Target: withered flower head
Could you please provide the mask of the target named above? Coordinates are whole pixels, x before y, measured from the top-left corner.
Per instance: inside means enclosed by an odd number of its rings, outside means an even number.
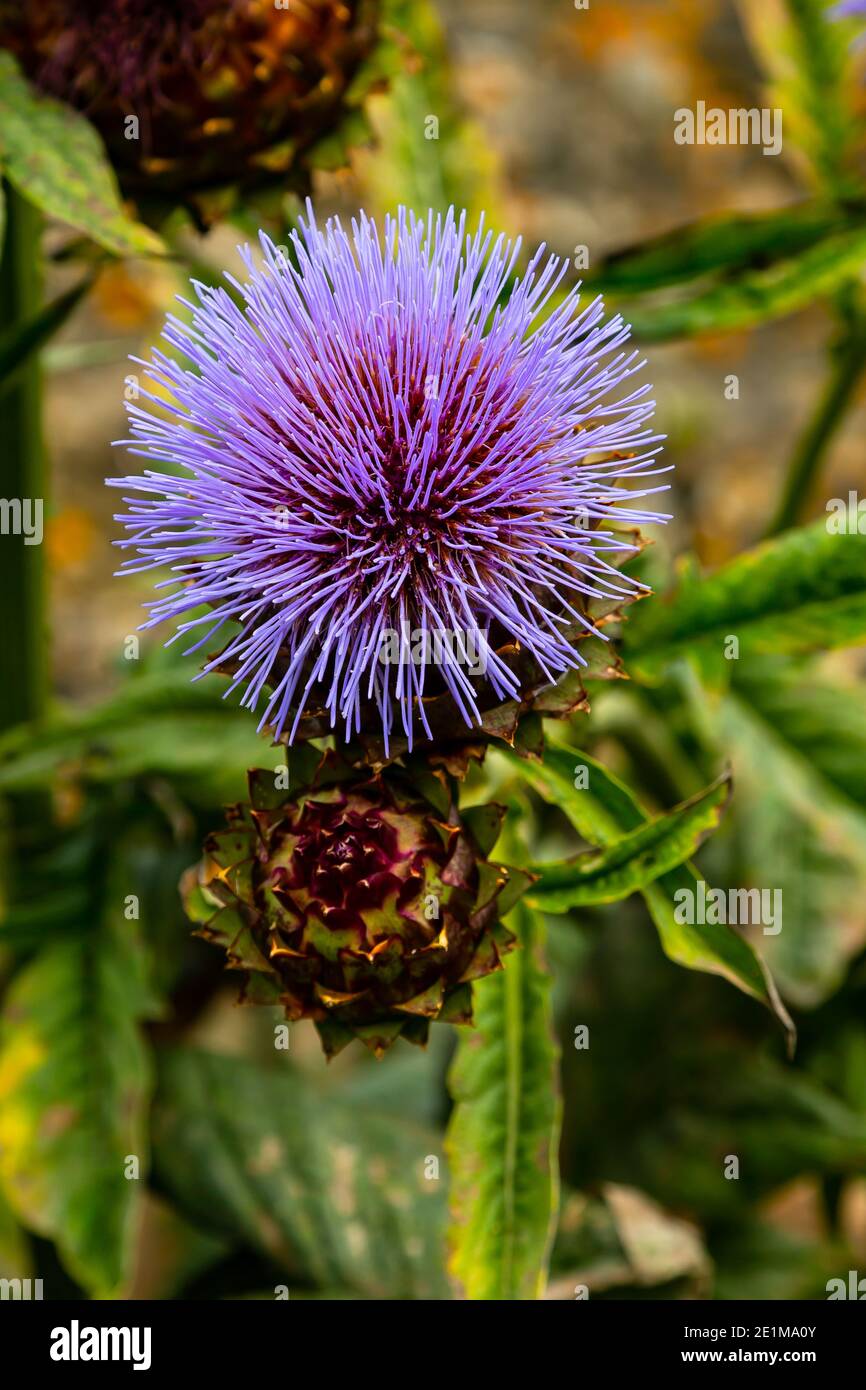
[[[14,52],[27,75],[43,90],[83,111],[100,130],[127,194],[186,191],[235,182],[254,183],[275,172],[287,187],[305,152],[316,140],[334,130],[344,113],[347,89],[374,43],[378,0],[294,0],[286,7],[269,0],[39,0],[0,0],[0,45]]]
[[[245,1001],[282,1005],[289,1020],[313,1019],[329,1057],[357,1037],[379,1057],[401,1035],[413,1043],[426,1043],[430,1021],[471,1022],[471,981],[497,969],[514,939],[499,920],[529,883],[530,875],[489,863],[485,857],[497,837],[503,808],[485,805],[459,814],[442,786],[428,773],[429,791],[438,805],[393,772],[360,781],[335,753],[319,754],[309,747],[291,760],[319,763],[304,785],[286,791],[277,789],[273,772],[250,773],[250,805],[229,812],[229,828],[208,838],[202,863],[186,875],[183,890],[188,915],[201,924],[200,934],[227,949],[230,967],[247,972],[241,996]]]

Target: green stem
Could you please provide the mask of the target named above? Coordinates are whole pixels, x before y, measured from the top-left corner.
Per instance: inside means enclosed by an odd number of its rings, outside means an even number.
[[[0,630],[10,661],[10,677],[0,682],[0,733],[17,723],[41,719],[45,709],[47,685],[44,546],[34,524],[41,514],[44,522],[46,482],[42,438],[42,405],[41,372],[38,354],[33,354],[0,396],[0,438],[3,458],[2,493],[9,505],[3,509],[4,528],[0,538]],[[39,212],[7,184],[5,188],[6,224],[0,266],[0,323],[6,332],[30,320],[39,311],[42,295],[40,246],[42,221]],[[20,516],[31,533],[27,536],[12,522]]]
[[[833,369],[811,418],[795,450],[775,514],[765,533],[767,539],[795,526],[804,517],[825,457],[842,422],[866,367],[866,324],[859,316],[847,323],[844,334],[834,351]]]

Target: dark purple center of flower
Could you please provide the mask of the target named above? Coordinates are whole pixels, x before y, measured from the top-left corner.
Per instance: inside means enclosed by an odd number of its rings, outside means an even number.
[[[474,551],[478,565],[485,569],[484,541],[509,542],[509,509],[496,488],[496,463],[486,464],[500,436],[510,430],[519,412],[519,402],[502,411],[496,427],[477,448],[459,451],[466,432],[465,419],[461,419],[461,396],[448,402],[438,421],[437,446],[428,460],[423,487],[413,463],[413,450],[405,438],[396,439],[391,421],[384,418],[375,436],[382,461],[378,471],[379,487],[359,506],[355,498],[346,499],[332,542],[336,551],[345,549],[346,533],[361,546],[375,546],[375,555],[358,568],[355,592],[366,592],[377,583],[382,568],[389,568],[407,592],[412,588],[410,576],[429,582],[431,573],[464,550]],[[425,391],[415,384],[407,394],[406,417],[410,429],[415,429],[426,413]],[[502,389],[487,396],[488,409],[507,393]],[[480,400],[484,395],[487,372],[474,386]],[[490,509],[486,499],[492,489],[494,504]]]
[[[239,6],[241,0],[25,0],[13,23],[36,36],[50,34],[51,44],[40,42],[44,62],[37,75],[40,86],[63,99],[71,99],[79,89],[103,100],[118,96],[136,115],[136,104],[161,95],[161,74],[168,65],[206,63],[208,47],[206,24],[211,17],[221,20],[221,28]]]
[[[413,911],[425,882],[424,863],[444,863],[444,853],[440,841],[431,842],[423,820],[419,819],[413,845],[401,844],[396,826],[390,819],[394,808],[384,810],[355,795],[340,804],[310,800],[286,817],[285,832],[293,847],[281,849],[282,832],[274,833],[270,847],[278,862],[263,861],[266,884],[289,914],[292,925],[282,925],[289,941],[322,930],[355,933],[357,944],[369,949],[396,932],[406,940],[427,941],[432,931]]]
[[[360,883],[383,885],[380,876],[388,875],[400,858],[394,828],[383,824],[375,810],[363,810],[310,803],[303,810],[300,827],[302,833],[293,853],[290,874],[282,879],[286,888],[306,888],[318,901],[333,906],[343,905]]]

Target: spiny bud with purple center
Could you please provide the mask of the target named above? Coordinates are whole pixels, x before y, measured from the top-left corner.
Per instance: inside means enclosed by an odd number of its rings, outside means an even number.
[[[633,381],[643,364],[627,346],[630,330],[618,315],[606,320],[600,297],[579,311],[577,287],[559,292],[569,264],[539,249],[516,276],[520,246],[484,229],[467,232],[466,214],[419,217],[403,208],[380,229],[363,213],[347,233],[336,218],[320,231],[308,203],[308,216],[283,250],[261,235],[262,266],[245,250],[246,283],[227,277],[238,294],[196,283],[188,321],[170,315],[163,337],[181,360],[155,350],[142,403],[130,403],[130,450],[158,467],[112,483],[128,490],[126,572],[168,566],[176,582],[161,583],[146,627],[168,620],[222,671],[277,738],[339,730],[347,740],[375,729],[387,748],[400,729],[407,744],[443,735],[429,710],[447,708],[465,733],[483,725],[491,707],[523,699],[526,662],[539,688],[582,666],[581,641],[597,631],[591,606],[609,611],[641,591],[617,566],[635,549],[633,527],[659,518],[642,504],[660,467],[648,386]],[[239,625],[220,654],[211,655],[217,633],[231,622]]]
[[[425,794],[402,772],[362,776],[331,749],[323,755],[308,745],[292,756],[292,790],[277,790],[273,773],[251,772],[249,803],[228,810],[229,828],[208,837],[202,862],[184,875],[181,890],[187,912],[205,939],[226,949],[229,968],[244,972],[243,1002],[282,1006],[289,1020],[313,1019],[329,1058],[357,1037],[379,1057],[399,1038],[425,1045],[431,1022],[471,1023],[472,982],[502,968],[502,957],[516,942],[501,920],[532,882],[532,874],[488,861],[506,808],[492,804],[459,811],[444,782],[429,776]]]

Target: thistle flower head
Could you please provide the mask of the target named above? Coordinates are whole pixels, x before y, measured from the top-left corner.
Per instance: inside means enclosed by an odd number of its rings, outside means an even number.
[[[276,6],[272,0],[0,0],[0,45],[16,54],[26,74],[44,91],[83,110],[101,132],[127,192],[184,190],[262,176],[269,169],[285,175],[301,152],[340,121],[345,91],[374,41],[377,0],[292,0],[290,6]]]
[[[170,567],[178,584],[160,588],[148,625],[174,619],[180,635],[196,634],[189,651],[208,647],[225,623],[238,624],[224,651],[205,666],[226,668],[263,723],[292,740],[310,713],[348,739],[375,726],[388,739],[439,736],[428,709],[446,706],[471,730],[497,702],[520,699],[527,660],[543,686],[582,664],[581,639],[594,631],[591,604],[613,607],[637,590],[615,565],[633,549],[633,539],[610,528],[614,517],[632,526],[656,517],[634,501],[662,488],[646,485],[658,468],[647,387],[632,383],[642,363],[626,347],[630,330],[618,316],[606,320],[600,298],[578,313],[576,288],[556,299],[567,265],[539,249],[518,277],[519,246],[483,229],[468,233],[465,215],[388,218],[382,232],[363,214],[348,233],[336,219],[321,232],[310,210],[285,253],[261,236],[262,268],[247,250],[241,307],[227,291],[196,285],[188,322],[171,316],[163,336],[187,363],[155,351],[145,404],[129,404],[132,452],[173,469],[111,481],[130,490],[124,545],[139,552],[123,568]]]

